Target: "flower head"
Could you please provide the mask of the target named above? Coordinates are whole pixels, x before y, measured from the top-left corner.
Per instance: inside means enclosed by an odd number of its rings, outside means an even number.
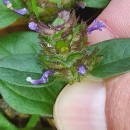
[[[30,77],[28,77],[27,76],[26,81],[30,82],[35,85],[39,84],[43,84],[47,82],[48,81],[48,77],[54,74],[55,72],[48,70],[46,71],[45,71],[40,79],[35,80]]]
[[[29,28],[29,29],[33,30],[37,32],[39,31],[37,23],[33,22],[30,22],[28,26]]]
[[[92,26],[88,28],[87,29],[87,34],[91,34],[92,31],[97,30],[102,31],[102,28],[106,28],[105,24],[101,21],[94,20],[94,22]]]
[[[86,70],[84,66],[85,65],[80,65],[78,68],[78,73],[83,76],[87,75],[86,74]]]
[[[27,9],[25,8],[21,8],[23,9],[13,9],[13,11],[21,15],[23,15],[27,14]]]

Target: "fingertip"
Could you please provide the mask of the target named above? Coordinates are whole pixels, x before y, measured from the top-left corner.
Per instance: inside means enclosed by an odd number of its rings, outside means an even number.
[[[130,19],[130,7],[129,0],[111,0],[111,1],[107,7],[104,10],[98,17],[97,20],[101,20],[106,26],[102,31],[97,30],[92,32],[89,36],[88,34],[88,42],[90,42],[92,44],[98,43],[103,41],[108,40],[115,38],[126,38],[130,37]]]
[[[54,119],[58,130],[95,130],[99,129],[102,130],[106,130],[105,113],[105,89],[104,85],[102,81],[84,80],[82,82],[78,82],[73,84],[74,85],[67,85],[60,94],[57,99],[54,108]]]

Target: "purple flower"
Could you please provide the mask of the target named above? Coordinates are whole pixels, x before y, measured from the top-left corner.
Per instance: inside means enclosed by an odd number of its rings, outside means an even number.
[[[83,76],[87,75],[86,74],[86,70],[84,66],[85,65],[80,65],[78,68],[78,73]]]
[[[102,28],[106,28],[105,24],[101,21],[94,20],[94,22],[92,26],[88,28],[87,29],[87,34],[91,34],[92,31],[97,30],[102,31]]]
[[[27,76],[26,81],[30,82],[35,85],[39,84],[43,84],[47,82],[48,81],[48,77],[54,74],[55,72],[48,70],[46,71],[45,71],[40,79],[35,80],[30,77],[28,77]]]
[[[35,31],[38,32],[39,30],[37,23],[33,22],[30,22],[28,26],[30,29]]]
[[[3,2],[6,6],[7,5],[12,3],[8,0],[3,0]]]
[[[14,9],[12,6],[12,2],[11,4],[10,0],[3,0],[3,2],[7,7],[8,8],[21,15],[25,15],[27,13],[27,9],[25,8],[18,9]]]
[[[13,11],[21,15],[25,15],[27,13],[27,9],[25,8],[21,8],[23,9],[13,9]]]

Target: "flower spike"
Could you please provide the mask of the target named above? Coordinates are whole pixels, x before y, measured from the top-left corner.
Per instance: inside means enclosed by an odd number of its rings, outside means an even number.
[[[83,76],[87,75],[86,74],[86,70],[84,66],[85,65],[80,65],[78,68],[78,73]]]
[[[35,80],[30,77],[28,77],[27,76],[26,81],[30,82],[35,85],[39,84],[43,84],[48,82],[48,77],[54,74],[55,72],[48,70],[46,71],[45,71],[40,79]]]
[[[72,84],[76,81],[80,82],[82,78],[86,77],[89,72],[90,71],[94,68],[96,64],[100,62],[100,59],[95,52],[89,50],[88,46],[86,45],[87,41],[86,32],[86,23],[84,22],[78,23],[78,19],[76,18],[76,14],[74,10],[71,12],[64,10],[60,12],[59,12],[57,17],[54,21],[45,24],[43,20],[37,20],[35,24],[35,17],[31,16],[31,21],[28,25],[30,29],[36,31],[38,28],[39,38],[40,38],[41,52],[39,56],[40,63],[44,69],[48,70],[38,79],[37,80],[30,78],[32,77],[27,77],[27,81],[32,83],[33,84],[44,84],[51,81],[48,80],[49,75],[53,75],[54,73],[54,77],[60,77],[70,84]],[[54,23],[57,18],[61,19],[56,21],[56,25]],[[95,24],[94,28],[96,28],[97,29]]]
[[[88,27],[87,32],[87,34],[91,34],[92,31],[97,30],[102,31],[102,28],[106,28],[105,24],[101,21],[94,20],[94,22],[92,26],[90,27]]]

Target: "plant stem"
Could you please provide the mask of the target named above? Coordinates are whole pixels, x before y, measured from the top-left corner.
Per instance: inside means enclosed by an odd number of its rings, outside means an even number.
[[[39,120],[39,115],[32,115],[30,118],[29,122],[27,123],[26,128],[31,128],[35,127],[37,123]]]

